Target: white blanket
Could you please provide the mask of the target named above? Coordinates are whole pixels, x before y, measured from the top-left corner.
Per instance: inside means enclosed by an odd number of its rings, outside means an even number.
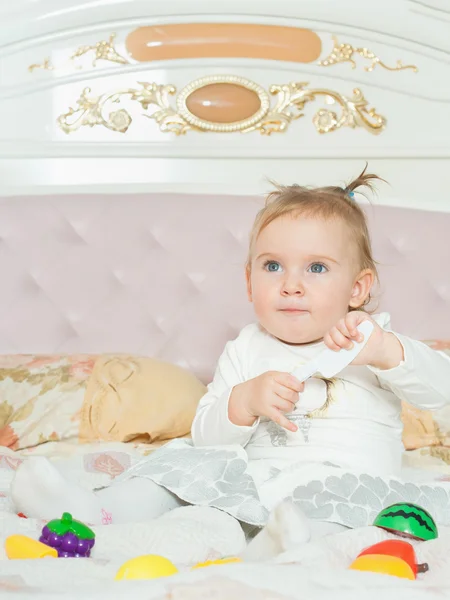
[[[387,576],[349,571],[348,566],[362,549],[390,536],[385,532],[372,527],[359,528],[301,546],[279,557],[270,563],[225,565],[190,571],[192,564],[221,556],[240,554],[244,547],[244,536],[236,520],[225,512],[209,506],[180,508],[155,521],[143,524],[101,526],[96,528],[96,542],[91,559],[68,559],[21,561],[0,560],[0,593],[4,598],[9,590],[12,598],[30,600],[42,598],[77,599],[83,596],[94,600],[131,597],[161,600],[227,600],[241,598],[248,600],[284,600],[288,599],[329,600],[380,600],[411,600],[450,597],[450,530],[441,526],[439,540],[415,544],[419,562],[428,562],[431,570],[413,582]],[[48,446],[41,449],[71,478],[91,487],[102,485],[137,462],[142,455],[140,449],[129,445],[103,445],[89,447]],[[21,533],[36,538],[43,524],[34,520],[22,519],[12,513],[7,494],[19,456],[4,450],[0,455],[0,492],[3,502],[0,518],[0,553],[7,535]],[[120,564],[129,558],[148,553],[161,554],[171,559],[181,571],[177,576],[154,581],[113,581]]]

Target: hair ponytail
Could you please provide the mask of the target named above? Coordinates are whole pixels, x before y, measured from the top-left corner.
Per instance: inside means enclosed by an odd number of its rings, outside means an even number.
[[[373,184],[373,180],[385,182],[385,180],[375,174],[366,173],[368,165],[367,162],[365,167],[359,176],[348,184],[344,190],[344,194],[352,197],[351,195],[360,188],[368,188],[371,192],[375,192],[375,188]]]

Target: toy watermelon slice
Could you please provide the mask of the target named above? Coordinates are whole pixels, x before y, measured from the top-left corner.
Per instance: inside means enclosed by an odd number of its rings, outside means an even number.
[[[381,511],[376,518],[373,525],[395,533],[399,536],[416,539],[425,541],[435,539],[439,536],[436,524],[429,512],[417,505],[412,503],[398,503],[389,506]]]

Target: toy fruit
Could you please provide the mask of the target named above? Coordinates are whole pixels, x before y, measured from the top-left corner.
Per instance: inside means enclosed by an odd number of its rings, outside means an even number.
[[[58,556],[56,549],[49,547],[49,546],[38,541],[23,535],[11,535],[5,541],[5,550],[9,559],[24,559],[53,558],[57,558]]]
[[[404,561],[398,557],[385,555],[365,555],[357,558],[349,567],[352,570],[356,570],[396,576],[400,578],[405,578],[411,580],[415,580],[415,574],[409,565]]]
[[[396,503],[382,510],[375,519],[373,525],[395,533],[400,536],[424,541],[438,538],[438,531],[435,521],[427,511],[419,506],[411,503]]]
[[[387,540],[371,546],[362,551],[357,558],[368,555],[375,556],[385,555],[399,558],[408,564],[414,575],[428,571],[429,568],[427,563],[417,564],[417,561],[415,551],[412,545],[406,541],[398,540]]]
[[[144,555],[132,559],[123,564],[118,571],[114,580],[143,579],[153,579],[170,576],[178,573],[178,570],[171,561],[164,557],[156,555]]]
[[[39,541],[47,545],[56,549],[59,557],[67,558],[68,557],[89,557],[92,549],[95,543],[95,534],[91,529],[79,521],[73,520],[72,515],[68,513],[64,513],[61,519],[56,519],[49,522],[43,529]]]
[[[211,560],[200,563],[197,564],[192,567],[192,570],[203,568],[216,565],[220,565],[234,563],[242,562],[240,558],[236,557],[227,557],[229,558],[224,558],[215,560]]]

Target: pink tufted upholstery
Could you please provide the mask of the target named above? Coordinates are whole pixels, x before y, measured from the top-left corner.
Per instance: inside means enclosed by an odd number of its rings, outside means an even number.
[[[251,307],[246,300],[243,271],[249,227],[262,200],[250,197],[150,195],[0,198],[0,264],[2,285],[0,299],[0,353],[31,352],[129,352],[157,356],[190,368],[204,380],[210,379],[217,358],[227,340],[233,337],[252,317]],[[419,338],[450,338],[450,215],[381,207],[370,208],[376,256],[379,260],[384,292],[380,307],[392,312],[394,329]]]

